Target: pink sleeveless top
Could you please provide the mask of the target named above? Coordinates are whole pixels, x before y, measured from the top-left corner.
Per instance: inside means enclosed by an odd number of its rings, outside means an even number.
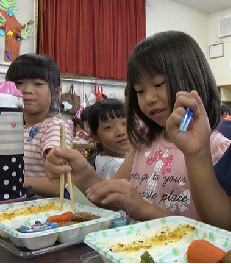
[[[199,217],[193,202],[183,153],[172,143],[165,142],[164,133],[162,133],[152,145],[151,148],[145,148],[136,152],[130,178],[130,182],[144,199],[165,210],[172,212],[173,214],[180,215],[199,220]],[[231,141],[223,136],[219,132],[215,131],[211,133],[210,141],[213,164],[215,165],[229,146]]]

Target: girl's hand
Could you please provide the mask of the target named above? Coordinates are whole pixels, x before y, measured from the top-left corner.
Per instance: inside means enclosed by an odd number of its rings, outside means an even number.
[[[72,176],[72,182],[77,185],[78,180],[83,177],[87,177],[87,173],[91,174],[94,169],[90,166],[86,160],[78,151],[71,149],[61,149],[57,147],[54,147],[49,153],[46,157],[45,166],[46,175],[52,183],[59,183],[60,181],[60,174],[64,174],[68,172],[71,172]],[[70,165],[65,165],[68,160],[69,164]]]
[[[166,131],[168,135],[171,139],[174,144],[183,152],[185,156],[193,156],[199,154],[203,150],[210,145],[210,138],[211,130],[208,118],[202,102],[197,92],[193,90],[191,93],[183,92],[178,92],[176,96],[176,100],[173,111],[166,123]],[[185,107],[190,107],[193,112],[193,116],[186,132],[185,133],[179,132],[179,128],[183,117],[185,112]]]
[[[111,180],[105,180],[101,182],[96,184],[87,190],[86,189],[87,198],[94,203],[100,203],[104,205],[108,205],[112,204],[118,209],[124,210],[131,218],[136,219],[140,219],[142,215],[142,210],[145,206],[144,204],[145,202],[143,198],[141,197],[130,183],[130,182],[124,179],[113,179]]]

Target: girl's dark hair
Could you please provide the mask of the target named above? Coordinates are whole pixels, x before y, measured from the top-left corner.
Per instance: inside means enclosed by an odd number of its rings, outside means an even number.
[[[88,123],[91,131],[93,135],[97,135],[97,131],[99,126],[99,118],[101,121],[105,121],[111,118],[113,119],[118,118],[125,118],[126,116],[126,110],[123,102],[119,100],[115,99],[103,99],[99,101],[98,101],[93,105],[91,107],[88,114]]]
[[[88,114],[91,107],[91,105],[86,107],[85,107],[81,113],[80,117],[83,122],[87,121],[88,119]]]
[[[127,97],[128,95],[128,90],[129,88],[127,84],[124,90],[124,96]]]
[[[160,126],[146,116],[140,109],[138,104],[137,95],[134,86],[145,75],[153,76],[160,74],[165,75],[169,104],[172,111],[176,100],[176,93],[179,91],[189,91],[196,90],[201,98],[208,116],[211,128],[215,129],[219,122],[220,118],[220,98],[214,77],[207,61],[202,51],[197,43],[192,37],[185,33],[176,31],[168,31],[158,33],[143,40],[134,48],[129,57],[127,64],[127,81],[129,96],[127,112],[128,133],[130,141],[133,146],[138,148],[142,145],[149,146],[156,137],[164,128]],[[143,122],[145,126],[141,126],[137,119],[137,115]]]
[[[72,119],[73,123],[73,129],[75,130],[78,124],[80,127],[80,128],[84,130],[84,125],[83,121],[79,118],[74,118]]]
[[[55,100],[55,95],[56,89],[60,87],[60,72],[58,67],[56,63],[50,56],[38,54],[29,53],[20,56],[15,59],[10,65],[6,74],[6,81],[16,82],[23,79],[40,79],[45,81],[48,83],[51,93],[52,102],[51,103],[50,112],[56,112],[55,103],[56,105],[58,100],[59,99]]]
[[[230,109],[225,105],[221,105],[221,114],[222,116],[225,112],[229,114],[227,115],[230,115]]]

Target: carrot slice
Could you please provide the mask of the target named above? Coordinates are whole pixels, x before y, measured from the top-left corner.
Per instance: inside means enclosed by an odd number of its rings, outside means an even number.
[[[66,222],[70,221],[72,216],[73,216],[73,213],[71,212],[67,212],[60,215],[57,215],[51,216],[45,221],[48,222],[55,222],[57,223]]]
[[[191,243],[188,248],[187,253],[188,263],[219,263],[223,262],[224,257],[226,253],[225,251],[215,246],[208,241],[200,239],[201,240],[196,240]]]

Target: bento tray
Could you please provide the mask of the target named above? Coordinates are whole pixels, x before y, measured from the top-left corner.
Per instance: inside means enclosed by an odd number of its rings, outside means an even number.
[[[113,219],[120,217],[119,213],[96,207],[88,206],[77,203],[74,204],[75,212],[84,212],[99,216],[101,218],[79,223],[74,223],[70,225],[42,231],[38,232],[22,233],[17,231],[16,229],[23,225],[24,226],[31,226],[37,221],[44,223],[49,216],[60,214],[67,211],[71,211],[71,204],[70,200],[65,200],[62,213],[59,209],[59,198],[49,198],[47,199],[43,199],[12,204],[0,205],[0,219],[2,220],[0,223],[0,235],[5,238],[10,238],[11,241],[15,246],[20,247],[19,251],[25,247],[30,250],[36,251],[53,247],[58,242],[62,244],[77,244],[82,242],[88,233],[100,230],[108,229]],[[12,216],[18,215],[14,219]]]
[[[15,246],[13,242],[11,242],[9,238],[6,238],[0,237],[0,246],[2,247],[14,255],[21,257],[25,259],[33,258],[34,257],[47,254],[53,252],[61,251],[76,245],[79,244],[80,244],[83,242],[75,243],[76,242],[63,244],[62,243],[56,242],[53,246],[45,248],[38,250],[30,250],[25,247],[19,247]]]
[[[117,263],[140,262],[140,257],[145,250],[134,259],[132,255],[124,257],[110,250],[111,244],[115,244],[120,243],[120,245],[133,242],[130,241],[139,241],[139,237],[142,233],[144,238],[148,231],[150,234],[154,231],[159,230],[165,226],[170,227],[171,225],[176,226],[179,224],[184,225],[194,226],[195,228],[190,237],[190,241],[176,245],[174,245],[162,253],[153,257],[155,262],[162,263],[175,263],[173,262],[187,263],[187,249],[192,240],[204,239],[209,241],[216,246],[222,249],[226,252],[231,249],[231,233],[228,231],[185,217],[179,216],[171,216],[160,219],[157,219],[138,223],[112,229],[90,233],[84,238],[84,243],[99,253],[103,261]],[[155,249],[153,246],[153,253]],[[152,254],[151,253],[150,249],[147,250]]]

